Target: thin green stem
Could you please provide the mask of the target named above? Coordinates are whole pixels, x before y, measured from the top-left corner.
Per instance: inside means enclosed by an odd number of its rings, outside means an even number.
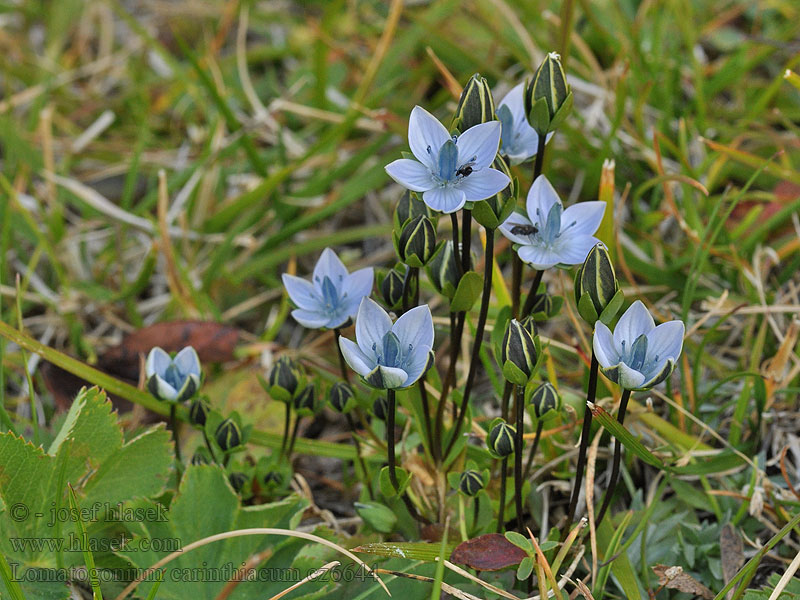
[[[471,266],[471,241],[472,233],[471,229],[472,223],[472,215],[471,210],[464,209],[462,215],[462,234],[461,255],[462,273],[465,273],[469,271]]]
[[[458,219],[455,212],[450,214],[451,218],[453,247],[453,254],[455,262],[459,271],[459,281],[461,276],[463,273],[462,268],[462,264],[460,256],[459,229]]]
[[[170,427],[174,444],[176,461],[180,465],[182,462],[181,452],[179,439],[178,426],[178,421],[176,415],[176,407],[175,403],[170,403]]]
[[[219,463],[219,462],[214,451],[206,432],[204,428],[203,428],[202,432],[205,444],[210,454],[211,458],[215,463]]]
[[[522,460],[524,445],[523,431],[524,425],[524,386],[517,386],[516,409],[516,434],[514,458],[515,501],[517,517],[517,525],[519,533],[524,535],[523,494]]]
[[[340,347],[339,340],[341,336],[341,332],[340,328],[334,328],[334,340],[339,361],[340,369],[345,382],[350,383],[349,375],[349,371],[345,360]]]
[[[419,522],[425,524],[430,524],[430,521],[419,513],[411,501],[405,493],[400,493],[400,486],[397,478],[396,471],[395,440],[395,420],[396,404],[395,389],[387,389],[387,404],[388,402],[386,423],[387,435],[387,460],[389,468],[389,475],[392,485],[404,503],[407,509],[413,518]]]
[[[291,409],[290,402],[285,402],[285,416],[284,423],[283,436],[280,453],[281,457],[285,454],[289,437],[289,432],[291,416]]]
[[[374,496],[368,471],[362,455],[361,446],[358,436],[356,424],[351,414],[348,411],[345,416],[352,433],[353,440],[356,451],[356,457],[364,478],[364,485],[366,486],[370,500],[374,500]]]
[[[544,423],[539,419],[534,439],[530,449],[525,469],[524,468],[523,479],[527,480],[530,474],[531,469],[533,464],[534,457],[538,448],[539,443]]]
[[[522,318],[528,316],[531,312],[533,308],[538,289],[540,285],[544,271],[536,269],[534,271],[534,278],[531,287],[521,314]]]
[[[302,418],[298,415],[295,420],[288,448],[287,454],[287,458],[291,461],[293,450],[297,436],[300,422],[301,422]]]
[[[487,319],[492,287],[494,232],[492,228],[486,228],[486,242],[484,274],[484,284],[480,309],[470,361],[469,370],[460,409],[449,441],[443,456],[448,456],[459,434],[464,420],[480,359],[480,351]]]
[[[498,513],[498,518],[496,532],[498,533],[502,533],[505,524],[504,519],[506,490],[507,479],[508,457],[503,457],[501,463],[501,474],[500,493]]]
[[[435,424],[436,440],[443,445],[443,428],[444,412],[446,408],[449,392],[455,381],[456,367],[460,346],[461,334],[464,324],[464,312],[454,313],[450,312],[450,319],[451,330],[450,343],[450,363],[442,385],[442,389],[437,409],[436,420]]]
[[[533,177],[534,182],[542,172],[545,151],[546,135],[541,135],[538,137],[537,148],[537,152],[534,164]]]
[[[580,492],[590,435],[591,434],[592,412],[587,408],[585,408],[584,418],[577,464],[575,481],[568,510],[566,525],[562,532],[569,532],[576,511],[578,499]],[[587,393],[587,403],[595,401],[599,364],[593,351],[592,353],[588,386]]]
[[[621,453],[621,445],[620,440],[616,437],[613,457],[612,470],[603,504],[598,514],[595,526],[598,527],[602,521],[613,497],[617,483],[619,472]],[[625,389],[621,398],[617,418],[618,422],[622,425],[624,421],[627,407],[631,394],[631,390]]]
[[[441,460],[441,449],[439,444],[434,444],[433,427],[430,414],[430,405],[427,391],[425,384],[426,375],[424,372],[419,381],[419,387],[422,409],[424,416],[423,427],[430,450],[436,463],[439,464]]]

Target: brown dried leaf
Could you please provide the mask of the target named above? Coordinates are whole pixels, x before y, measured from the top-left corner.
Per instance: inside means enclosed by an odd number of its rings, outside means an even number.
[[[519,564],[527,555],[524,551],[507,540],[503,535],[496,533],[487,534],[465,541],[455,548],[450,558],[451,562],[464,565],[482,571],[495,571]]]
[[[713,600],[714,594],[711,590],[699,582],[689,574],[684,572],[682,567],[678,566],[669,566],[661,564],[657,564],[651,568],[658,577],[660,585],[683,592],[693,594],[702,598]]]

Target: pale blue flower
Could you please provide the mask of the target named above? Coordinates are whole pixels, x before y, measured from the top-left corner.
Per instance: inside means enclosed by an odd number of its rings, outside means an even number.
[[[468,129],[460,135],[451,136],[447,129],[432,115],[417,105],[410,115],[408,138],[410,149],[417,160],[404,158],[396,160],[385,167],[388,174],[396,181],[408,189],[423,193],[423,200],[431,209],[445,213],[452,213],[460,209],[468,202],[484,200],[505,189],[511,180],[503,173],[490,167],[497,154],[501,136],[501,124],[497,121],[479,124]]]
[[[164,401],[180,403],[193,397],[199,389],[202,375],[200,361],[195,349],[190,346],[184,348],[173,358],[160,347],[154,347],[148,355],[145,365],[146,382],[147,388],[154,397]]]
[[[620,318],[613,333],[602,321],[597,321],[593,338],[593,349],[601,370],[608,378],[624,389],[637,390],[647,390],[662,382],[673,370],[681,353],[685,328],[681,320],[673,320],[656,326],[652,317],[642,302],[637,300]]]
[[[370,385],[380,389],[406,388],[414,384],[432,364],[434,331],[431,313],[427,305],[418,306],[406,312],[393,324],[389,315],[374,301],[366,297],[361,302],[356,319],[356,343],[343,337],[339,338],[340,347],[347,364]]]
[[[373,283],[373,268],[366,268],[350,273],[332,249],[325,248],[314,268],[311,282],[301,278],[287,274],[282,274],[282,280],[291,300],[298,308],[292,311],[293,318],[302,325],[308,328],[337,328],[347,324],[350,319],[355,316],[362,298],[371,294]]]
[[[568,266],[582,264],[590,251],[600,240],[593,236],[602,221],[605,209],[605,202],[599,201],[580,202],[564,209],[558,194],[544,175],[540,175],[534,182],[528,194],[526,204],[527,216],[514,212],[499,228],[504,236],[516,244],[519,258],[536,269],[542,270],[557,266]]]
[[[501,146],[500,153],[508,158],[509,165],[516,165],[522,163],[535,156],[538,150],[538,134],[530,125],[525,114],[524,101],[525,83],[523,82],[514,87],[499,103],[496,110],[496,114],[502,125]],[[550,132],[546,137],[547,144],[555,132]]]

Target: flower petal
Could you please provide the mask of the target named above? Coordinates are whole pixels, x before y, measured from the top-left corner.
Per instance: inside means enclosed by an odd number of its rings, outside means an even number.
[[[320,306],[320,301],[316,293],[314,285],[305,279],[284,273],[282,276],[282,281],[292,302],[298,307],[303,309],[310,310],[318,309]]]
[[[642,373],[631,368],[626,363],[619,363],[618,384],[624,389],[636,390],[636,389],[640,388],[645,381],[645,377]]]
[[[346,277],[342,289],[343,294],[347,294],[347,301],[356,301],[356,309],[362,298],[371,294],[373,285],[374,275],[374,271],[372,267],[368,267],[353,272]]]
[[[532,226],[531,222],[526,216],[519,212],[513,212],[498,228],[504,236],[513,242],[522,245],[530,245],[532,242],[532,236],[513,233],[512,230],[516,226]]]
[[[150,377],[147,381],[147,388],[154,397],[164,401],[173,401],[177,396],[177,390],[158,375],[157,374]]]
[[[546,246],[541,244],[536,244],[532,245],[524,245],[520,246],[517,252],[521,260],[529,264],[535,269],[542,270],[550,268],[560,263],[561,261],[559,256]]]
[[[665,380],[672,372],[677,364],[671,359],[667,359],[659,369],[653,373],[647,373],[648,378],[637,390],[646,390],[651,388]]]
[[[595,356],[600,366],[607,368],[614,366],[620,362],[619,354],[614,345],[613,335],[608,327],[600,321],[596,321],[593,339],[593,348]]]
[[[364,376],[364,380],[373,387],[380,389],[393,389],[401,387],[408,378],[408,374],[403,370],[399,368],[379,365],[374,368],[371,372]]]
[[[375,366],[368,356],[363,353],[356,343],[349,339],[339,336],[339,346],[343,356],[348,365],[357,373],[362,376],[367,375]]]
[[[384,167],[388,175],[401,185],[410,190],[420,192],[428,190],[436,186],[429,168],[420,162],[410,159],[398,159],[389,164]]]
[[[338,290],[341,290],[341,285],[348,273],[347,269],[333,250],[329,248],[325,248],[322,253],[314,268],[313,275],[313,282],[317,289],[321,289],[321,283],[325,276],[328,276]]]
[[[556,203],[561,204],[561,201],[556,191],[545,175],[540,175],[533,183],[527,196],[526,207],[529,219],[534,223],[543,226],[551,208]]]
[[[528,122],[525,116],[524,103],[524,94],[525,82],[523,81],[511,89],[498,104],[498,108],[501,106],[507,106],[515,122],[515,126],[522,121]]]
[[[161,347],[155,347],[150,350],[145,365],[145,372],[147,377],[157,374],[164,374],[172,362],[172,360],[169,355]]]
[[[562,230],[568,228],[568,232],[570,236],[575,234],[592,235],[597,231],[604,216],[606,203],[602,201],[587,201],[575,204],[566,208],[562,214],[561,220],[562,224]]]
[[[455,187],[465,193],[467,201],[477,201],[489,198],[506,188],[510,182],[509,178],[501,171],[490,168],[485,168],[474,172],[457,182]]]
[[[407,373],[407,378],[402,387],[408,387],[414,384],[433,363],[433,353],[430,347],[420,347],[410,360],[403,366]]]
[[[392,331],[398,338],[401,348],[404,352],[410,346],[415,354],[421,346],[429,349],[433,346],[434,336],[434,330],[431,313],[428,305],[426,304],[414,308],[406,312],[401,316],[397,320],[392,327]]]
[[[499,148],[502,126],[498,120],[476,125],[468,129],[458,137],[456,143],[458,150],[458,165],[472,164],[474,169],[482,169],[489,166],[494,160]]]
[[[307,328],[316,329],[329,326],[330,315],[322,312],[303,309],[296,309],[291,312],[293,318],[301,325]]]
[[[673,320],[659,325],[647,334],[648,343],[647,350],[648,357],[659,357],[659,361],[669,358],[676,361],[680,355],[682,348],[685,329],[684,323],[679,320]]]
[[[202,371],[199,356],[193,347],[187,346],[178,353],[173,360],[180,374],[184,376],[195,375],[199,377]]]
[[[632,345],[639,335],[647,334],[655,328],[654,320],[645,306],[640,300],[636,300],[621,317],[614,331],[614,340],[618,350],[622,351],[622,342],[625,342],[626,350],[629,350]]]
[[[415,157],[432,171],[437,171],[438,153],[440,148],[450,137],[448,130],[432,115],[422,107],[416,105],[410,115],[408,135],[409,146]]]
[[[554,254],[558,256],[559,260],[558,264],[567,265],[578,265],[583,263],[591,250],[600,240],[590,235],[579,234],[571,235],[571,232],[560,237],[553,247]]]
[[[190,399],[196,394],[200,386],[200,379],[198,375],[192,374],[185,379],[183,385],[176,395],[175,401],[180,403]]]
[[[424,192],[423,196],[423,200],[431,209],[448,214],[456,211],[462,208],[466,202],[466,195],[462,190],[452,187],[438,187]]]
[[[364,297],[360,304],[356,319],[356,340],[362,352],[367,356],[372,358],[375,354],[373,347],[382,348],[384,335],[392,328],[392,321],[388,314],[374,301],[367,297]]]

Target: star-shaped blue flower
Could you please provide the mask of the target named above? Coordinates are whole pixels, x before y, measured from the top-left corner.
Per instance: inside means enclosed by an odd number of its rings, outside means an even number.
[[[601,241],[593,235],[597,230],[602,220],[605,209],[605,202],[599,201],[580,202],[564,209],[558,194],[544,175],[540,175],[534,182],[528,194],[526,204],[527,216],[514,212],[499,228],[503,235],[516,244],[519,258],[536,269],[542,270],[557,266],[571,266],[583,263],[592,247]]]
[[[366,268],[350,273],[332,249],[325,248],[314,268],[311,282],[301,278],[287,274],[282,274],[282,280],[291,300],[298,308],[292,311],[293,318],[302,325],[308,328],[326,328],[331,329],[343,326],[355,315],[363,298],[371,293],[373,284],[373,268]]]
[[[681,353],[685,328],[681,320],[672,320],[656,326],[652,316],[642,302],[637,300],[620,318],[613,333],[602,321],[597,321],[593,338],[593,349],[601,370],[607,377],[624,389],[637,390],[648,390],[664,380],[673,370]]]
[[[347,364],[371,386],[380,389],[407,388],[417,381],[432,364],[434,331],[431,313],[427,305],[418,306],[405,313],[393,324],[389,315],[374,301],[365,297],[361,302],[356,319],[356,343],[344,337],[339,338],[340,347]]]
[[[496,114],[502,125],[501,146],[500,153],[508,158],[509,165],[516,165],[522,163],[535,156],[538,150],[538,133],[531,127],[525,114],[524,99],[525,83],[523,82],[514,87],[499,103],[496,110]],[[555,132],[550,132],[546,137],[546,142],[550,141]]]
[[[396,181],[408,189],[423,193],[423,200],[431,209],[445,213],[452,213],[462,208],[466,202],[484,200],[503,190],[511,180],[503,173],[490,167],[496,156],[500,142],[501,124],[497,120],[476,125],[457,136],[451,136],[445,127],[433,116],[417,105],[412,111],[409,124],[408,138],[410,149],[417,160],[403,158],[394,161],[385,167],[388,174]]]

